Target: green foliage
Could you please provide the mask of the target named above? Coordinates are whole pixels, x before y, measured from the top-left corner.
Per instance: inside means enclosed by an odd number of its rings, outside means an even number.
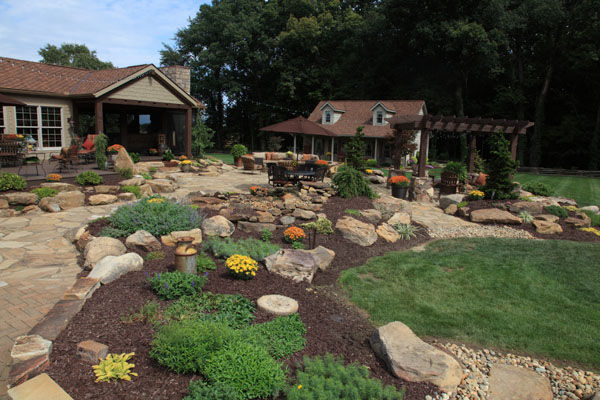
[[[248,153],[248,149],[242,144],[236,144],[232,146],[231,150],[231,154],[234,158],[234,159],[242,156]]]
[[[173,153],[170,149],[168,149],[163,153],[162,160],[165,161],[172,161],[175,157]]]
[[[201,158],[205,156],[205,153],[208,148],[212,147],[214,143],[211,139],[214,137],[215,131],[204,124],[203,115],[202,109],[199,109],[196,116],[196,121],[194,126],[192,129],[192,156],[195,158]]]
[[[519,195],[513,192],[514,184],[511,177],[516,170],[516,162],[512,160],[510,149],[510,143],[501,132],[496,132],[491,136],[490,151],[490,157],[488,160],[488,171],[489,175],[486,180],[486,184],[482,190],[486,193],[486,197],[494,199],[500,199],[517,198]]]
[[[104,237],[119,238],[124,237],[130,235],[127,231],[109,226],[107,226],[102,229],[98,235],[100,237]]]
[[[2,172],[4,173],[0,173],[0,191],[17,190],[24,190],[27,186],[27,182],[21,177],[18,174]]]
[[[173,231],[181,231],[190,230],[198,227],[201,221],[201,217],[196,210],[188,206],[173,202],[158,196],[153,196],[144,198],[133,204],[124,205],[118,208],[110,218],[114,226],[131,234],[141,229],[145,230],[155,236],[159,236],[168,234]]]
[[[518,215],[519,219],[520,217],[524,223],[532,223],[534,219],[533,215],[527,211],[521,211]]]
[[[562,207],[554,205],[550,205],[545,207],[546,212],[559,217],[560,218],[567,218],[568,216],[568,212]]]
[[[141,159],[139,153],[135,152],[130,152],[129,155],[131,159],[134,164],[140,162]]]
[[[535,195],[548,197],[553,195],[552,191],[548,186],[541,182],[532,182],[534,183],[523,184],[522,189],[531,193]]]
[[[316,235],[319,234],[325,235],[329,235],[333,233],[332,222],[328,219],[323,217],[319,217],[316,221],[311,222],[302,224],[301,227],[305,229],[308,234],[308,241],[310,244],[310,249],[314,249],[316,242]]]
[[[468,202],[466,201],[461,201],[461,202],[457,204],[457,208],[461,208],[467,206],[468,204]]]
[[[193,295],[201,292],[203,287],[207,280],[205,276],[184,273],[178,271],[168,272],[158,273],[148,279],[152,288],[161,299],[166,300],[170,300],[179,298],[183,296]]]
[[[215,294],[208,292],[203,292],[193,296],[184,296],[171,304],[165,312],[165,318],[179,320],[193,319],[225,324],[230,327],[237,329],[249,326],[254,319],[255,308],[251,301],[239,294],[232,295],[222,294]]]
[[[477,149],[475,149],[474,156],[474,168],[473,172],[480,173],[485,173],[486,168],[485,167],[485,162],[481,156],[480,155]]]
[[[257,261],[261,261],[266,257],[276,252],[281,248],[278,245],[261,241],[253,238],[237,240],[237,242],[230,238],[221,239],[217,237],[209,237],[203,241],[203,249],[210,252],[216,257],[223,258],[227,258],[235,254],[238,254],[249,257]]]
[[[117,169],[117,171],[123,179],[131,179],[133,176],[133,170],[130,168],[121,168]]]
[[[147,301],[144,305],[140,306],[139,310],[137,311],[132,308],[129,309],[129,314],[122,316],[121,319],[124,323],[130,323],[139,322],[148,323],[153,325],[157,323],[160,319],[160,306],[157,302],[153,301]]]
[[[196,261],[197,269],[198,273],[204,272],[208,270],[212,270],[216,269],[216,265],[214,261],[205,252],[201,251],[197,253],[196,257]]]
[[[95,157],[98,168],[102,170],[106,169],[106,164],[107,160],[106,151],[108,144],[108,137],[104,133],[100,133],[95,139],[94,143],[95,149]]]
[[[95,50],[90,50],[85,44],[71,43],[64,43],[59,46],[49,44],[39,49],[38,53],[42,58],[41,63],[51,64],[96,70],[115,68],[111,62],[106,62],[99,60]]]
[[[126,186],[121,186],[121,191],[123,192],[127,192],[135,194],[136,198],[138,198],[138,200],[141,196],[141,190],[139,186],[133,185],[124,185]]]
[[[333,176],[332,180],[333,186],[339,196],[345,198],[352,198],[361,196],[365,196],[371,198],[375,198],[376,194],[371,188],[368,181],[366,180],[361,172],[349,166],[344,165],[339,168],[337,173]]]
[[[88,185],[97,185],[101,184],[103,180],[101,176],[96,173],[92,171],[86,171],[76,175],[78,176],[74,179],[76,183],[83,186]]]
[[[395,387],[390,385],[383,387],[381,381],[369,377],[369,371],[365,366],[354,364],[344,365],[342,359],[328,353],[323,357],[310,358],[304,355],[303,365],[298,365],[295,383],[285,388],[285,392],[288,400],[331,399],[359,399],[369,400],[373,399],[390,400],[399,400],[403,398],[404,391],[398,391]]]
[[[372,168],[377,166],[377,161],[374,159],[368,159],[366,162],[366,167],[368,168]]]
[[[188,395],[182,399],[185,400],[243,400],[244,398],[237,390],[225,384],[217,382],[210,384],[200,380],[192,381],[188,387]]]
[[[298,250],[306,249],[305,248],[305,246],[303,242],[299,241],[293,241],[292,244],[292,248]]]
[[[242,335],[248,342],[258,346],[264,347],[273,358],[277,359],[281,359],[289,356],[303,349],[307,343],[304,337],[306,333],[306,327],[297,313],[289,316],[277,317],[271,321],[260,324],[255,324],[250,326],[244,330]]]
[[[42,198],[49,197],[54,197],[57,193],[58,195],[58,190],[50,188],[36,188],[31,190],[31,192],[36,194],[41,201]]]
[[[393,135],[390,139],[390,143],[392,151],[392,158],[393,164],[395,168],[400,168],[403,158],[411,154],[416,150],[417,146],[415,142],[416,136],[416,130],[403,130],[393,129]]]
[[[148,261],[164,259],[165,257],[165,253],[161,251],[152,251],[148,253],[147,252],[145,260],[146,259]]]
[[[364,171],[366,167],[365,154],[365,148],[364,135],[363,131],[364,127],[360,126],[357,127],[355,135],[347,142],[345,146],[346,156],[346,164],[355,169],[359,171]]]
[[[210,382],[217,382],[234,389],[246,399],[262,398],[270,396],[276,396],[285,385],[285,375],[282,364],[274,360],[265,349],[249,343],[239,342],[235,346],[223,347],[210,356],[203,367],[203,373]]]
[[[457,174],[458,176],[458,180],[461,182],[465,182],[467,174],[467,169],[466,167],[463,163],[451,161],[446,164],[446,165],[443,170],[445,172],[452,172]]]
[[[120,354],[108,354],[105,359],[101,359],[98,365],[94,365],[93,368],[96,378],[95,382],[109,382],[112,380],[121,380],[130,381],[132,376],[137,376],[138,374],[131,371],[134,366],[134,364],[127,362],[136,354],[132,352],[127,354],[124,353]]]
[[[142,175],[141,176],[146,180],[151,180],[153,179],[151,175],[149,173],[145,172],[140,174]]]
[[[343,211],[347,214],[353,215],[356,216],[360,216],[360,212],[358,210],[354,209],[346,209]]]
[[[271,230],[267,229],[263,229],[265,230],[261,230],[261,240],[265,242],[271,242],[273,234]]]
[[[591,226],[600,226],[600,214],[595,214],[594,212],[588,211],[583,211],[591,220]]]
[[[394,228],[398,233],[399,234],[401,239],[405,240],[409,240],[416,237],[416,232],[419,232],[419,227],[408,224],[402,224],[398,223],[400,224],[396,224]]]

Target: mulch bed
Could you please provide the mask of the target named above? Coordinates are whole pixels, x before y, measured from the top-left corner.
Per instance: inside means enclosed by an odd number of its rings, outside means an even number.
[[[177,375],[160,366],[148,355],[153,334],[152,326],[141,323],[125,323],[120,319],[131,310],[137,310],[148,301],[158,299],[147,283],[147,276],[173,268],[174,248],[163,246],[166,258],[162,260],[145,261],[143,271],[130,273],[120,279],[97,290],[54,342],[48,374],[75,399],[178,399],[185,396],[190,379],[199,379],[192,374]],[[299,313],[307,329],[305,348],[284,361],[292,373],[304,355],[322,355],[329,352],[343,356],[346,362],[356,362],[368,366],[372,376],[381,379],[384,383],[406,388],[405,400],[422,399],[437,392],[433,384],[405,382],[390,375],[374,354],[368,341],[374,330],[366,316],[346,301],[336,286],[336,281],[342,271],[351,267],[364,264],[368,258],[396,250],[401,250],[421,244],[430,239],[425,233],[415,239],[389,244],[380,239],[373,246],[363,248],[345,240],[338,233],[326,237],[318,236],[316,245],[322,245],[336,252],[336,257],[326,272],[317,271],[312,284],[296,283],[262,269],[250,282],[232,279],[227,272],[223,261],[217,260],[217,269],[208,273],[208,282],[203,289],[217,293],[241,294],[254,301],[264,294],[282,294],[296,299],[300,305]],[[77,343],[85,340],[94,340],[108,345],[110,353],[135,352],[133,360],[138,377],[134,377],[131,382],[95,383],[91,365],[75,357]],[[364,198],[347,200],[332,197],[322,209],[333,222],[345,215],[344,209],[372,209],[371,200]],[[257,310],[256,323],[271,320],[270,315]],[[273,238],[273,242],[289,248],[279,231]],[[107,222],[95,222],[91,233],[99,231]],[[236,230],[234,238],[249,237],[246,233]],[[143,258],[146,252],[137,251]]]

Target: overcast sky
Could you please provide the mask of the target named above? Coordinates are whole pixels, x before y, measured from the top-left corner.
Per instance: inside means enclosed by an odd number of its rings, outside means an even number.
[[[190,18],[195,16],[201,3],[209,3],[209,0],[96,0],[0,0],[0,57],[4,57],[35,61],[41,60],[37,51],[48,43],[58,46],[63,43],[73,43],[85,44],[91,50],[96,50],[98,58],[103,61],[109,61],[119,67],[151,63],[159,65],[160,56],[159,52],[163,47],[162,43],[173,44],[173,38],[178,29],[186,27]]]

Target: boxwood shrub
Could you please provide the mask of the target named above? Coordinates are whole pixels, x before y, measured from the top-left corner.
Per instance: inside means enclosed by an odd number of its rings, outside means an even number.
[[[17,190],[24,190],[27,186],[27,182],[22,177],[17,174],[4,172],[0,174],[0,191]]]

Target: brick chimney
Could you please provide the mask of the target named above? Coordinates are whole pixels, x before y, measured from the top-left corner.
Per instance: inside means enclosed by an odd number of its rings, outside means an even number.
[[[172,66],[167,66],[159,68],[163,73],[189,94],[191,89],[190,78],[190,68],[185,66],[174,65]]]

